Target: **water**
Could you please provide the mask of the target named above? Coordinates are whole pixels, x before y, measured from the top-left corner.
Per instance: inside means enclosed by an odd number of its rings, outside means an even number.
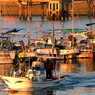
[[[89,59],[90,58],[86,59],[78,59],[70,60],[72,59],[67,60],[63,60],[57,61],[57,69],[56,67],[57,72],[60,71],[61,71],[63,75],[65,74],[67,76],[64,82],[61,86],[39,90],[32,91],[28,92],[18,92],[16,93],[0,91],[0,95],[95,95],[95,60],[93,59]],[[18,17],[3,17],[2,20],[2,28],[3,28],[2,32],[4,32],[10,29],[11,28],[22,28],[24,29],[18,32],[20,33],[27,33],[27,29],[28,25],[27,21],[19,20]],[[46,18],[43,22],[40,18],[41,17],[36,17],[38,18],[33,18],[32,22],[31,23],[31,37],[35,37],[43,35],[44,34],[37,33],[39,34],[33,33],[35,32],[35,28],[37,27],[39,31],[44,31],[53,29],[52,28],[52,21],[48,21]],[[87,18],[80,18],[76,17],[75,22],[75,28],[86,29],[86,28],[90,29],[90,27],[87,27],[85,24],[89,23],[90,20]],[[71,27],[72,29],[71,20],[67,20],[69,21],[64,21],[64,27],[61,26],[62,22],[60,21],[55,21],[54,24],[56,29],[61,29],[65,28],[65,29],[69,27],[70,29]],[[10,67],[12,70],[12,65],[8,64],[6,65],[4,64],[0,65],[0,74],[4,74],[7,73],[7,70],[8,72]],[[27,44],[27,36],[14,36],[14,41],[18,41],[23,39],[26,44]],[[2,80],[0,83],[0,88],[2,88],[3,87]],[[56,34],[56,36],[60,36],[62,34],[58,33],[60,34]],[[93,17],[92,22],[95,22],[95,20]],[[42,24],[42,27],[40,27],[40,24]],[[94,30],[94,27],[93,28]],[[2,70],[3,69],[5,70]]]
[[[63,75],[65,74],[67,76],[64,82],[61,86],[50,88],[39,90],[32,91],[28,92],[24,92],[12,93],[0,91],[0,95],[43,95],[41,94],[46,95],[78,95],[76,94],[81,95],[81,94],[84,95],[95,95],[95,61],[93,59],[89,59],[90,58],[86,59],[82,59],[72,60],[70,59],[65,61],[63,60],[57,61],[57,71],[61,71]],[[5,66],[4,64],[5,69],[6,68],[8,68],[9,67],[10,69],[10,65]],[[0,87],[2,87],[2,83],[1,82]]]
[[[1,24],[2,22],[1,28],[2,26],[2,32],[4,33],[9,30],[16,28],[18,29],[22,29],[23,30],[19,31],[19,33],[23,33],[25,35],[20,36],[22,35],[18,36],[12,36],[11,34],[11,38],[13,38],[13,41],[17,41],[18,42],[20,40],[24,40],[24,41],[27,45],[27,37],[28,25],[28,21],[26,20],[19,20],[19,18],[17,17],[2,17]],[[31,22],[30,24],[31,30],[30,28],[31,32],[31,38],[40,37],[44,35],[45,34],[43,34],[39,31],[43,31],[52,30],[52,21],[50,21],[46,19],[45,19],[42,21],[40,17],[34,17]],[[90,27],[85,25],[91,21],[86,17],[80,18],[76,17],[74,23],[74,28],[81,29],[85,29],[83,30],[88,29],[90,29]],[[72,29],[72,20],[70,19],[71,20],[62,21],[64,22],[60,21],[55,21],[54,24],[54,28],[57,32],[59,28],[60,29]],[[56,37],[62,36],[64,34],[60,33],[56,33]],[[95,21],[94,17],[93,19],[92,17],[92,23],[94,23]],[[62,23],[64,23],[64,27],[62,27]],[[38,33],[34,33],[37,32],[38,29]],[[94,26],[93,29],[95,28]],[[31,42],[33,42],[32,40]]]

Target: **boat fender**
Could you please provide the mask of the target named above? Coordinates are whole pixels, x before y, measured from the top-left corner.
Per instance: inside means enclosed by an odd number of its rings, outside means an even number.
[[[54,79],[53,77],[53,80],[57,80],[59,79],[55,77]]]

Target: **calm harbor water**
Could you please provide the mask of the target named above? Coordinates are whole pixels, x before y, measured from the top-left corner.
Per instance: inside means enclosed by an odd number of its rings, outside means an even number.
[[[70,60],[72,59],[66,60],[59,60],[58,59],[56,68],[57,72],[61,71],[63,75],[65,74],[67,76],[62,85],[57,87],[49,88],[40,90],[36,90],[29,92],[22,92],[12,93],[1,91],[0,90],[0,95],[95,95],[95,60],[93,59],[89,59],[89,58],[87,59],[78,59]],[[20,33],[27,33],[28,22],[27,21],[19,20],[18,17],[2,17],[2,32],[4,32],[10,29],[11,28],[15,28],[22,29],[20,28],[24,29],[18,32]],[[34,33],[36,28],[37,27],[39,31],[51,30],[52,28],[52,21],[44,20],[43,22],[38,16],[37,18],[33,18],[33,20],[31,22],[31,37],[33,38],[39,36],[44,34],[37,33]],[[89,23],[90,21],[87,17],[85,18],[80,18],[76,17],[74,24],[75,29],[76,28],[85,29],[87,28],[90,29],[90,27],[87,27],[85,24]],[[68,21],[64,21],[64,27],[62,27],[62,22],[58,21],[55,21],[54,23],[55,29],[61,29],[65,28],[65,29],[69,28],[67,27],[72,28],[72,24],[71,20],[66,20]],[[0,64],[0,74],[3,74],[10,70],[10,67],[12,70],[12,65],[10,64]],[[24,40],[25,43],[27,43],[27,36],[13,36],[13,40],[15,41]],[[2,81],[0,81],[0,88],[2,88]],[[62,34],[58,33],[60,34],[56,34],[56,36],[60,36]],[[95,20],[93,17],[92,22],[95,22]],[[42,24],[42,27],[40,27],[40,24]],[[94,30],[94,27],[93,28]]]
[[[2,17],[1,23],[2,31],[3,33],[7,31],[12,29],[17,28],[18,30],[21,29],[18,33],[21,33],[25,35],[15,36],[11,35],[11,38],[13,38],[13,41],[17,41],[22,40],[27,44],[27,37],[28,25],[28,21],[26,20],[19,20],[19,18],[17,17]],[[75,18],[74,22],[72,25],[72,22],[71,18],[70,20],[62,21],[54,21],[54,29],[57,31],[59,31],[59,29],[72,29],[72,26],[73,24],[74,25],[74,28],[79,29],[84,29],[82,30],[89,29],[90,29],[90,26],[86,26],[87,23],[91,23],[90,22],[89,18],[85,17],[80,17],[82,18],[76,17]],[[31,32],[30,30],[31,34],[30,37],[33,38],[45,35],[46,34],[44,34],[39,31],[43,31],[52,30],[52,21],[50,21],[46,19],[42,20],[40,17],[34,17],[30,23],[30,28]],[[56,33],[55,37],[56,36],[57,37],[61,36],[62,38],[63,34],[61,33]],[[94,24],[95,20],[93,17],[91,20],[92,24],[93,22]],[[62,25],[64,22],[64,27],[62,27]],[[95,29],[94,25],[92,28],[93,29]],[[31,42],[33,42],[32,40]]]
[[[60,71],[62,71],[60,72],[64,75],[65,74],[67,76],[65,80],[64,79],[64,83],[61,86],[50,88],[40,90],[36,90],[28,92],[22,92],[12,93],[1,91],[0,90],[0,95],[95,95],[95,61],[93,59],[89,59],[90,58],[86,59],[82,59],[72,60],[70,59],[65,61],[63,60],[58,60],[57,63],[57,69],[56,67],[57,72]],[[3,64],[5,65],[0,65],[0,68],[4,69],[3,68],[7,71],[4,72],[1,69],[0,72],[2,72],[2,74],[5,73],[8,73],[6,72],[11,69],[8,68],[12,68],[12,65],[10,64],[5,64],[7,65]],[[2,82],[0,82],[0,88],[4,87],[2,86]]]

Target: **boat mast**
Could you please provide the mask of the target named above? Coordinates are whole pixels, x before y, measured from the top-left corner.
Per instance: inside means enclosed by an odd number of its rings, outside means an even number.
[[[30,1],[32,0],[28,0],[27,2],[28,8],[28,45],[30,45],[30,33],[31,35],[30,28],[30,16],[29,18],[30,12]]]
[[[90,4],[90,0],[88,0],[88,16],[90,20],[90,24],[91,22],[91,13]],[[90,29],[92,32],[92,25],[90,25]]]
[[[74,33],[74,0],[72,0],[72,33]],[[73,36],[72,43],[72,48],[74,48],[74,38]]]
[[[54,45],[55,47],[54,40],[54,22],[52,22],[52,56],[54,56]]]

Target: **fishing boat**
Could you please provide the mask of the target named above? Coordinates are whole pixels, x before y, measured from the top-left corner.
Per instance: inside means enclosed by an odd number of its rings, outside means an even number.
[[[0,64],[9,63],[13,63],[13,61],[15,58],[16,52],[10,48],[12,48],[11,42],[9,41],[7,37],[0,36]]]
[[[45,76],[44,78],[41,78],[44,74],[43,75],[40,74],[36,75],[35,74],[35,79],[37,77],[39,79],[29,80],[27,78],[23,78],[11,77],[2,77],[2,78],[8,86],[9,89],[7,90],[12,90],[25,91],[25,89],[28,89],[29,91],[30,88],[35,89],[40,89],[50,87],[58,86],[63,84],[64,82],[64,78],[58,79],[56,78],[55,80],[51,79],[53,80],[45,80]],[[39,70],[41,69],[32,69],[35,70],[35,73],[39,73],[47,71],[45,69],[41,70],[43,69]],[[41,77],[38,77],[39,76]]]
[[[60,49],[59,51],[59,55],[67,55],[70,54],[68,55],[72,54],[76,54],[80,52],[79,49]]]
[[[50,38],[50,40],[49,38],[47,42],[42,40],[43,41],[39,40],[41,41],[37,41],[41,44],[39,45],[43,45],[43,48],[39,48],[35,49],[37,53],[37,55],[41,55],[39,56],[44,55],[52,55],[52,45],[54,46],[54,52],[53,52],[55,56],[59,56],[59,58],[62,54],[63,56],[66,55],[76,54],[80,53],[80,50],[76,47],[72,46],[72,48],[69,43],[68,39],[59,38],[59,39],[55,41],[54,39],[54,43],[52,44],[52,38]],[[67,31],[69,32],[67,33],[71,33],[72,28],[71,30],[69,29],[67,30],[62,30],[62,32]],[[76,34],[72,34],[73,36]],[[77,32],[78,34],[79,29]],[[85,32],[84,30],[83,32]],[[55,39],[55,37],[53,38]],[[74,43],[73,41],[72,43]]]
[[[68,47],[67,45],[66,48],[64,42],[65,42],[62,38],[63,43],[61,44],[56,44],[55,37],[54,38],[55,33],[54,26],[54,22],[52,25],[52,34],[51,32],[52,36],[49,40],[48,38],[48,42],[46,42],[48,43],[44,42],[45,46],[48,46],[44,48],[40,48],[36,49],[37,55],[52,55],[52,45],[54,47],[53,50],[53,52],[55,56],[59,56],[59,58],[62,54],[63,56],[66,55],[70,55],[73,54],[71,55],[75,54],[73,55],[78,54],[80,53],[80,50],[76,47],[73,45],[75,44],[74,39],[76,37],[72,37],[72,41],[68,41],[65,43],[67,43],[71,46]],[[74,35],[74,0],[72,0],[72,27],[71,31],[68,32],[71,32],[72,36]],[[43,42],[40,41],[40,43],[44,44],[43,43]],[[84,32],[83,30],[82,32]]]
[[[5,51],[6,52],[0,51],[0,64],[4,64],[9,63],[10,64],[11,63],[12,64],[13,63],[13,59],[11,57],[10,59],[10,54],[9,53]]]
[[[23,91],[31,89],[41,89],[45,88],[50,87],[58,86],[63,84],[65,79],[65,76],[60,76],[62,75],[55,76],[53,73],[52,77],[53,76],[51,79],[47,79],[46,76],[46,68],[36,67],[36,64],[34,68],[34,66],[35,62],[31,65],[33,66],[29,69],[28,70],[25,76],[26,77],[17,77],[16,75],[14,76],[0,76],[7,85],[9,87],[6,89],[1,89],[3,90],[7,91],[6,90],[10,91],[14,90],[15,91]],[[53,60],[51,59],[56,59],[56,57],[38,56],[41,58],[49,59]],[[38,65],[38,62],[37,63]]]

